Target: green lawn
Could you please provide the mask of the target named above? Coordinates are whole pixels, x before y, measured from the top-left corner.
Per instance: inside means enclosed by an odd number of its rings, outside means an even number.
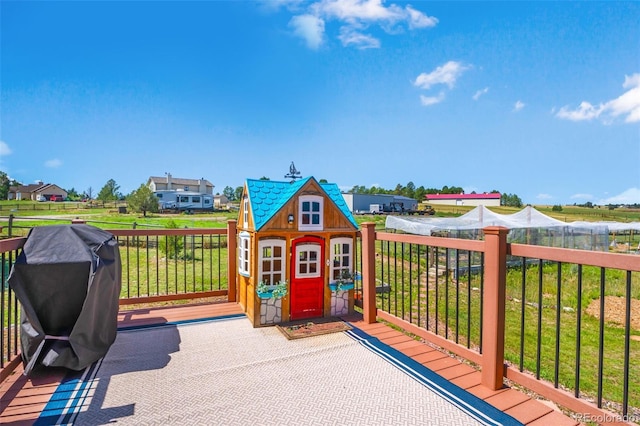
[[[557,369],[559,386],[571,390],[575,389],[576,371],[576,358],[580,357],[580,393],[593,398],[597,396],[599,368],[603,371],[603,399],[619,403],[623,400],[624,330],[623,324],[610,321],[603,323],[603,364],[598,365],[599,354],[600,320],[586,310],[592,302],[599,303],[601,268],[586,266],[582,268],[582,292],[578,294],[578,269],[576,265],[561,265],[560,305],[558,310],[558,265],[544,264],[541,269],[538,264],[529,265],[526,269],[523,299],[523,276],[521,267],[510,268],[507,272],[505,354],[506,360],[517,367],[522,363],[523,369],[553,383],[556,375],[556,349],[559,353]],[[437,313],[438,334],[477,350],[480,344],[480,280],[478,275],[461,275],[459,281],[450,276],[430,277],[427,291],[423,246],[421,250],[422,259],[418,260],[416,246],[412,248],[412,266],[400,259],[401,248],[398,244],[397,252],[385,250],[384,255],[377,256],[376,277],[391,286],[388,294],[378,296],[378,307],[422,327],[428,324],[434,333]],[[629,380],[629,406],[640,408],[640,330],[631,328]],[[608,270],[604,273],[605,295],[624,298],[626,294],[626,271]],[[634,273],[631,280],[631,298],[636,300],[640,299],[640,274]],[[578,332],[580,337],[580,354],[576,353]],[[579,299],[581,327],[577,330]],[[409,259],[407,244],[404,248],[405,259]],[[418,277],[418,262],[422,273]],[[521,341],[524,345],[521,359]],[[429,305],[425,304],[428,292]]]

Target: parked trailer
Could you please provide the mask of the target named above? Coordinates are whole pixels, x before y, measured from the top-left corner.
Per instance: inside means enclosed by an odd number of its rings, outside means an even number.
[[[155,193],[159,200],[159,207],[161,211],[185,211],[208,210],[213,210],[213,196],[208,194],[202,194],[194,192],[178,191],[159,191]]]

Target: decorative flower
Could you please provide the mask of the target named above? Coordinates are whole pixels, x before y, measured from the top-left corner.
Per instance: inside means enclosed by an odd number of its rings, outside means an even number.
[[[284,281],[280,281],[273,285],[269,285],[263,281],[259,282],[256,288],[257,293],[261,294],[265,294],[270,293],[272,299],[279,299],[286,296],[288,291],[287,282],[286,280]]]
[[[336,291],[340,291],[344,288],[341,287],[346,284],[350,284],[354,282],[355,275],[348,269],[342,269],[338,274],[331,284],[335,285]]]

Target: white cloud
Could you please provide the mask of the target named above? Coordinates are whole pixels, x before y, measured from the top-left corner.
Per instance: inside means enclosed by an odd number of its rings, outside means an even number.
[[[617,204],[640,204],[640,188],[633,187],[626,190],[620,194],[604,199],[599,200],[596,204],[600,205]]]
[[[423,89],[428,89],[432,86],[438,84],[446,84],[450,89],[454,86],[456,81],[464,71],[468,69],[469,67],[463,65],[459,62],[454,61],[450,61],[429,73],[421,73],[416,79],[413,84]]]
[[[521,102],[523,101],[518,100],[514,105],[514,111],[516,111],[516,112],[521,110],[525,107],[525,103]]]
[[[325,24],[323,20],[315,16],[306,14],[308,15],[300,15],[292,17],[288,25],[293,28],[293,33],[298,36],[304,39],[308,47],[315,50],[322,44],[324,36]]]
[[[0,140],[0,157],[9,155],[13,152],[12,151],[6,142]]]
[[[624,121],[628,123],[635,122],[640,122],[640,73],[625,77],[623,88],[630,89],[617,98],[608,102],[604,106],[604,111],[609,113],[614,117],[625,116]]]
[[[477,101],[481,96],[489,92],[489,87],[485,87],[484,89],[479,90],[473,95],[473,99]]]
[[[629,76],[625,76],[625,80],[623,84],[623,88],[628,90],[618,97],[612,100],[594,106],[590,102],[584,101],[575,109],[571,109],[567,106],[562,107],[555,115],[559,118],[574,121],[583,121],[599,119],[605,123],[610,123],[615,119],[620,117],[627,123],[631,123],[640,122],[640,72]]]
[[[450,90],[454,87],[457,80],[470,66],[463,65],[462,63],[454,61],[450,61],[428,73],[424,72],[418,75],[413,82],[413,85],[423,89],[427,90],[436,85],[446,85]],[[430,106],[442,102],[445,98],[445,92],[441,91],[437,96],[431,96],[421,95],[420,98],[422,106]]]
[[[50,159],[52,160],[47,160],[44,165],[48,168],[57,168],[61,166],[62,165],[62,161],[58,159]]]
[[[392,4],[388,7],[382,6],[382,0],[323,0],[312,5],[316,10],[325,15],[345,21],[357,20],[366,21],[398,21],[403,18],[403,11],[399,6]]]
[[[311,3],[306,10],[306,14],[294,16],[288,24],[294,28],[294,34],[306,40],[309,47],[316,49],[321,43],[323,38],[318,38],[318,22],[322,22],[322,34],[324,34],[324,24],[328,21],[335,20],[341,24],[339,38],[344,46],[353,46],[359,48],[377,48],[381,45],[380,40],[369,34],[365,34],[361,31],[372,25],[377,25],[389,34],[399,33],[398,26],[405,26],[410,30],[436,26],[438,18],[431,17],[408,5],[403,8],[395,4],[384,5],[382,0],[321,0]],[[302,3],[291,1],[281,1],[279,5],[284,5],[291,9],[295,6],[300,6]],[[305,17],[303,21],[299,21],[299,17]],[[315,18],[314,22],[311,17]]]
[[[424,106],[428,106],[436,104],[441,102],[445,99],[445,95],[444,92],[440,92],[437,96],[427,97],[429,96],[420,95],[421,104]]]
[[[415,10],[410,5],[406,5],[405,9],[408,14],[409,18],[409,29],[419,28],[434,27],[439,22],[437,18],[428,16],[419,11]]]
[[[544,200],[549,200],[554,198],[552,195],[544,193],[541,193],[536,196],[537,199]]]
[[[343,46],[353,45],[359,49],[378,48],[380,47],[380,41],[377,39],[369,35],[361,33],[352,28],[348,27],[343,27],[340,34],[339,38],[342,42]]]
[[[592,194],[583,193],[579,193],[577,194],[571,195],[570,199],[583,199],[587,200],[592,199],[594,198]]]
[[[573,121],[579,121],[590,120],[597,117],[600,113],[600,108],[597,108],[587,102],[582,102],[577,109],[573,110],[569,110],[566,106],[561,108],[556,115],[558,118],[567,119]]]

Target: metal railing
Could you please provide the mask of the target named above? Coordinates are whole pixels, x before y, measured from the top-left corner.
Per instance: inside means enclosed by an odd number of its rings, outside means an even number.
[[[181,298],[220,296],[228,294],[229,272],[228,229],[161,229],[137,230],[111,230],[118,240],[122,262],[122,279],[121,304],[139,303],[143,301],[175,300]]]
[[[375,307],[375,317],[388,321],[476,364],[483,370],[483,384],[491,386],[491,368],[495,366],[496,388],[502,386],[504,376],[572,410],[599,418],[611,412],[617,415],[609,418],[640,421],[640,336],[640,322],[634,314],[640,306],[640,257],[632,255],[583,251],[506,243],[506,232],[497,247],[485,241],[460,240],[374,231],[375,254],[368,259],[375,259],[369,269],[374,277],[370,278],[364,265],[363,287],[375,285],[375,304],[364,295],[363,309]],[[363,229],[363,251],[367,251],[367,229]]]
[[[122,281],[120,304],[125,305],[225,296],[228,300],[235,300],[235,285],[229,290],[229,283],[235,275],[235,222],[231,221],[226,229],[138,229],[108,230],[117,238],[122,268]],[[0,380],[18,363],[20,350],[19,325],[20,321],[19,304],[8,282],[10,271],[27,237],[0,240],[0,275],[2,279],[0,290],[0,321],[3,330],[0,342]]]
[[[24,245],[26,238],[13,238],[15,239],[0,240],[0,276],[1,280],[0,287],[0,323],[2,327],[2,333],[0,337],[0,372],[4,372],[16,364],[19,351],[19,311],[18,302],[13,291],[9,287],[7,281],[11,269],[19,251]],[[0,373],[0,379],[4,379],[5,375]]]
[[[362,279],[355,282],[356,303],[362,308],[365,321],[386,320],[480,366],[484,386],[500,388],[505,377],[576,412],[599,416],[617,413],[625,419],[638,418],[640,403],[640,332],[635,313],[640,295],[640,257],[632,255],[583,251],[506,243],[506,229],[495,228],[480,241],[375,232],[373,224],[363,224],[353,260]],[[121,304],[127,304],[217,296],[235,300],[236,266],[236,221],[230,221],[227,229],[124,229],[111,231],[118,239],[122,264],[122,285]],[[2,286],[0,295],[3,331],[1,346],[3,372],[19,353],[18,307],[15,297],[6,283],[10,268],[26,238],[0,240]]]

